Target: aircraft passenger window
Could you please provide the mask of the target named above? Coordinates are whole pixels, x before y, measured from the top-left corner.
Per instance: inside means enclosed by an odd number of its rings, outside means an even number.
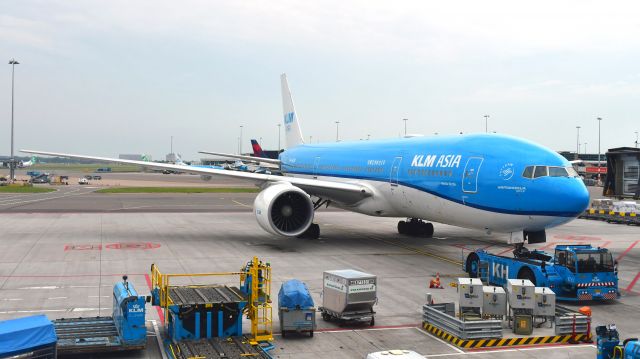
[[[525,178],[532,178],[533,176],[533,172],[534,166],[527,166],[524,170],[522,176]]]
[[[549,176],[554,177],[568,177],[568,175],[567,170],[563,167],[549,167]]]
[[[543,177],[548,175],[548,168],[545,166],[536,166],[535,169],[534,174],[534,178],[536,178]]]

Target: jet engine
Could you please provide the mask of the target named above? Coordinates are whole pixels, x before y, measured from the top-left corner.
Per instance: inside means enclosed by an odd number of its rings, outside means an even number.
[[[314,206],[308,194],[301,189],[290,184],[282,183],[269,186],[259,193],[254,202],[254,211],[258,222],[261,227],[268,232],[279,235],[290,237],[294,237],[300,235],[308,229],[312,223],[314,215]]]
[[[201,180],[206,181],[210,181],[212,178],[212,176],[210,175],[200,175]]]

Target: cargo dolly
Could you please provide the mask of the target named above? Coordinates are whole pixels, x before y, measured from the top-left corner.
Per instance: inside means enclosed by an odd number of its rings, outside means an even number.
[[[173,357],[177,359],[207,358],[243,358],[245,357],[270,359],[270,357],[261,347],[257,347],[249,343],[249,337],[235,337],[225,338],[214,338],[195,340],[184,340],[177,343],[169,345],[169,349]]]
[[[65,318],[54,320],[53,323],[57,337],[57,348],[58,354],[95,353],[111,351],[136,350],[145,349],[147,340],[146,335],[145,310],[145,304],[148,298],[144,296],[138,296],[133,285],[127,282],[127,276],[123,276],[123,281],[114,285],[113,294],[113,316],[82,318]]]

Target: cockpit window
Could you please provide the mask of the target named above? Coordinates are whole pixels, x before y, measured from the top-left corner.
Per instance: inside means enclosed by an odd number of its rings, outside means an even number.
[[[525,178],[532,178],[533,176],[533,172],[534,166],[527,166],[524,170],[522,176]]]
[[[543,177],[548,175],[548,168],[545,166],[536,166],[534,172],[534,178],[536,178]]]
[[[524,170],[522,174],[523,178],[538,178],[547,176],[554,177],[577,177],[579,176],[573,167],[546,166],[527,166]]]
[[[563,167],[549,167],[549,176],[552,177],[568,177],[568,175],[567,170]]]
[[[569,177],[579,177],[579,175],[577,171],[572,167],[566,167],[567,172]]]

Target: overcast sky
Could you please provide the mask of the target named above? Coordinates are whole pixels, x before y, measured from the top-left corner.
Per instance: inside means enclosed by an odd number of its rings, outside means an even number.
[[[596,117],[602,117],[602,148],[633,146],[640,123],[640,3],[593,1],[216,1],[155,1],[0,1],[0,50],[6,62],[0,77],[0,154],[9,153],[11,66],[6,63],[13,56],[22,64],[16,66],[16,147],[112,156],[122,153],[145,153],[159,159],[169,152],[170,136],[174,135],[174,149],[188,159],[200,158],[198,150],[236,151],[242,124],[245,151],[250,150],[249,138],[262,138],[264,148],[277,148],[277,125],[282,117],[279,74],[287,72],[306,140],[335,141],[335,121],[340,121],[341,140],[395,137],[404,132],[403,118],[408,118],[408,132],[427,135],[485,131],[484,115],[489,114],[489,130],[524,137],[557,150],[576,150],[576,126],[581,126],[580,139],[589,152],[597,152],[598,130]]]

